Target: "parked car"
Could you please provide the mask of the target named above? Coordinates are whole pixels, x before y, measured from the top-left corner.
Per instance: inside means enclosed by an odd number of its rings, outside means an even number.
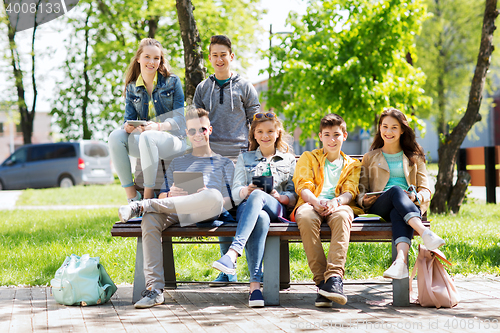
[[[88,140],[83,140],[78,142],[66,142],[25,145],[19,148],[0,165],[0,190],[33,188],[60,187],[68,187],[81,184],[105,184],[115,182],[111,169],[111,162],[107,145],[101,142]]]

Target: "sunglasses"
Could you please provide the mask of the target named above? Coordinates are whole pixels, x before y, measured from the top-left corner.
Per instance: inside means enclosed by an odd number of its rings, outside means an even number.
[[[254,114],[253,120],[260,119],[264,118],[264,117],[269,119],[273,119],[277,116],[275,114],[271,112],[266,112],[268,113],[258,113]]]
[[[188,134],[191,136],[194,136],[197,132],[201,134],[203,134],[207,132],[208,130],[207,128],[203,127],[200,128],[199,127],[197,131],[195,128],[191,128],[188,130]]]

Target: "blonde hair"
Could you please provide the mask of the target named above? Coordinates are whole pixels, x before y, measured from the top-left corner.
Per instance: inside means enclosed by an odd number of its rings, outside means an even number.
[[[145,38],[140,41],[139,47],[135,55],[133,56],[125,74],[125,88],[123,94],[124,96],[126,93],[126,89],[127,85],[131,82],[136,81],[140,73],[140,65],[137,60],[138,60],[143,52],[144,47],[149,46],[155,46],[159,48],[161,53],[160,59],[160,63],[157,71],[165,77],[170,76],[170,72],[168,68],[168,63],[165,57],[161,44],[156,40],[152,38]]]
[[[292,153],[293,149],[286,141],[291,141],[291,136],[285,131],[282,123],[280,119],[275,115],[275,117],[271,119],[265,117],[254,119],[251,125],[249,135],[249,151],[256,150],[259,146],[259,145],[255,138],[254,134],[256,127],[260,124],[264,122],[269,121],[273,122],[275,128],[278,132],[278,136],[275,142],[275,148],[280,151],[284,153]]]

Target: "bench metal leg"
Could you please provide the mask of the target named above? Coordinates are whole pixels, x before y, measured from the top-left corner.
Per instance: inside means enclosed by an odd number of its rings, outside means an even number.
[[[265,250],[264,255],[264,291],[263,295],[264,297],[265,305],[280,305],[279,298],[280,274],[280,236],[268,236],[266,240]]]
[[[165,289],[177,289],[176,278],[173,249],[172,242],[172,237],[162,237],[163,262],[165,285]]]
[[[142,237],[138,237],[137,240],[136,258],[135,267],[133,287],[133,296],[132,301],[134,304],[141,299],[141,293],[145,288],[145,278],[144,273],[143,256]]]
[[[392,279],[393,291],[393,306],[410,306],[409,291],[409,278],[405,278],[403,279]],[[392,242],[392,256],[393,262],[397,255],[397,251],[394,242]]]
[[[280,245],[280,290],[282,290],[290,288],[290,271],[289,248],[289,244],[288,240],[281,240]]]

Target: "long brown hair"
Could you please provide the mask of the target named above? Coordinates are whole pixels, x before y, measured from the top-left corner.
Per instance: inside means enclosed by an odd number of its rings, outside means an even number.
[[[144,47],[149,46],[155,46],[159,48],[161,53],[160,59],[160,63],[157,71],[165,77],[167,77],[171,74],[168,68],[168,63],[165,57],[161,44],[156,40],[152,38],[145,38],[140,41],[139,47],[135,55],[133,56],[129,65],[127,68],[125,76],[125,88],[123,93],[124,97],[126,93],[126,88],[129,83],[137,80],[140,73],[140,64],[137,62],[143,52]]]
[[[400,137],[400,144],[402,148],[404,153],[410,161],[411,165],[415,163],[417,157],[421,157],[425,162],[425,154],[423,148],[417,143],[415,134],[413,130],[409,125],[405,115],[400,111],[394,108],[390,108],[383,111],[379,119],[377,130],[374,140],[370,148],[370,150],[381,148],[384,146],[384,142],[381,136],[380,129],[382,122],[385,117],[391,117],[397,120],[399,123],[403,132]]]
[[[259,145],[255,138],[254,133],[257,126],[265,121],[269,121],[273,122],[275,128],[278,132],[278,136],[275,142],[275,148],[280,151],[286,153],[292,153],[292,148],[286,141],[290,139],[291,137],[284,129],[283,125],[279,118],[275,115],[272,119],[265,117],[254,119],[251,125],[249,135],[249,151],[256,150],[259,146]]]

